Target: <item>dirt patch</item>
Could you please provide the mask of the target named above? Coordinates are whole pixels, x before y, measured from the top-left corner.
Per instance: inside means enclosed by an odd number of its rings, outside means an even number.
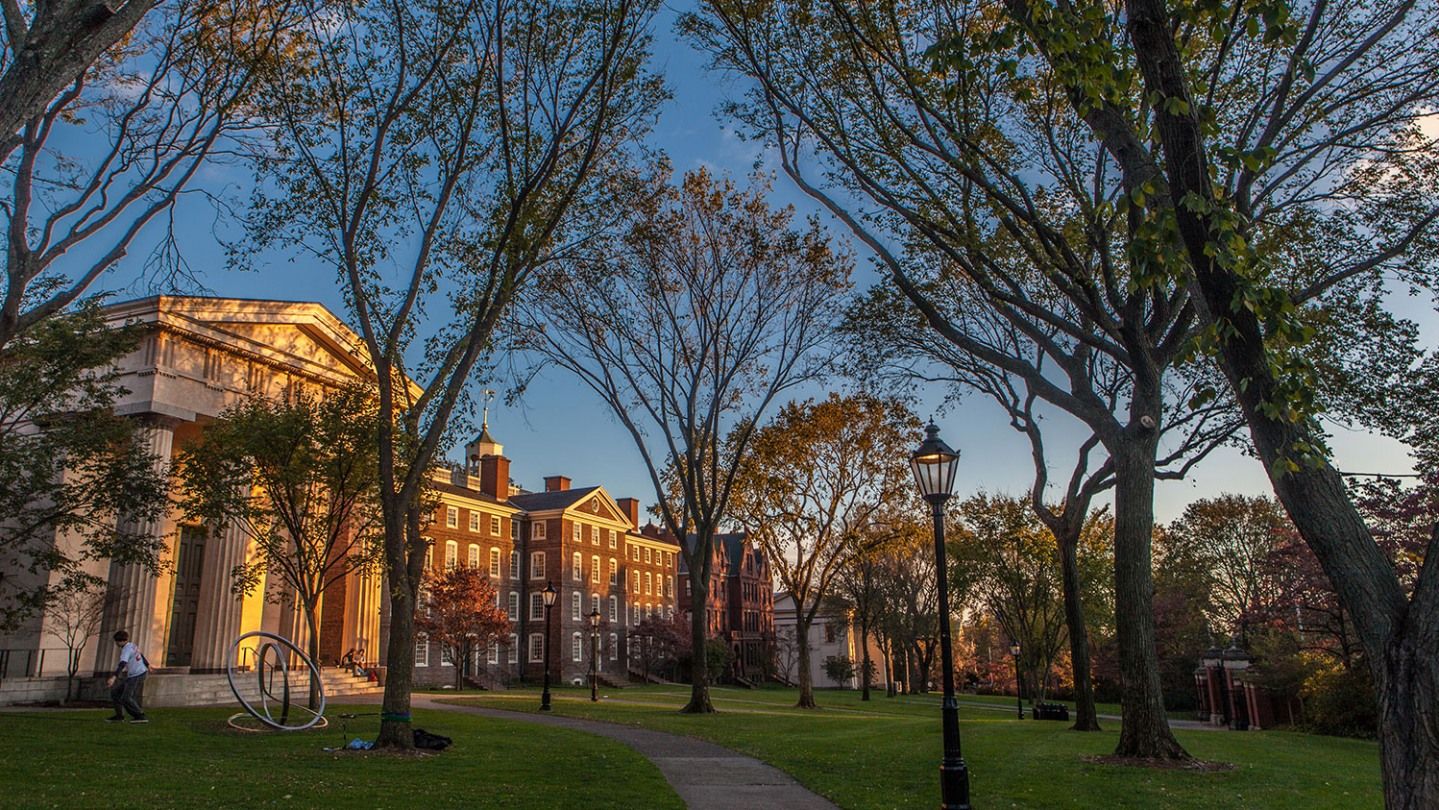
[[[1144,758],[1109,755],[1083,756],[1084,761],[1094,764],[1113,766],[1135,767],[1162,770],[1201,772],[1225,772],[1234,770],[1237,766],[1232,763],[1207,761],[1192,758],[1188,759]]]

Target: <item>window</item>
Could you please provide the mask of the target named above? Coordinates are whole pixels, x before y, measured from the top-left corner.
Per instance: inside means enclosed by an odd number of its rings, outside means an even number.
[[[639,625],[640,621],[640,605],[632,605],[632,624]]]
[[[427,636],[422,635],[417,635],[415,645],[415,667],[427,667],[429,664],[429,648]]]
[[[572,578],[576,581],[583,581],[583,556],[579,551],[572,554]]]
[[[597,554],[591,557],[591,582],[596,583],[600,583],[602,574],[600,562],[600,558]]]
[[[649,548],[644,548],[644,562],[648,564],[652,562],[652,550]]]
[[[518,539],[520,536],[520,521],[512,519],[510,522],[511,539]]]
[[[609,598],[608,620],[613,623],[618,621],[618,601],[617,597],[612,595]]]
[[[645,605],[644,610],[644,616],[647,620],[653,617],[653,605]]]
[[[632,571],[632,592],[636,594],[640,594],[640,574],[636,571]]]
[[[447,506],[445,524],[449,528],[458,528],[458,508],[454,506]]]
[[[611,586],[615,586],[618,585],[618,577],[617,560],[614,558],[609,558],[609,581]]]
[[[489,664],[494,665],[499,663],[499,643],[497,638],[492,638],[489,643],[488,647],[487,662]]]
[[[572,657],[573,661],[578,662],[582,660],[583,642],[581,632],[574,632],[572,635]]]
[[[518,639],[516,634],[510,634],[508,638],[507,653],[507,663],[514,664],[518,663]]]
[[[544,614],[543,595],[540,593],[530,593],[530,620],[543,620]]]
[[[668,569],[673,567],[673,560],[674,556],[672,552],[665,552],[665,565]]]
[[[653,595],[652,582],[652,573],[647,571],[644,576],[645,585],[644,592],[647,595]]]
[[[825,639],[825,643],[834,643],[836,640],[836,631],[834,625],[826,622],[823,626]]]
[[[685,584],[685,595],[688,596],[692,595],[691,592],[691,581],[688,579],[686,579]]]
[[[617,549],[617,531],[611,528],[608,532],[608,547],[611,549]]]
[[[617,656],[617,633],[610,633],[608,640],[608,657],[610,661],[615,661]]]
[[[468,567],[473,568],[478,568],[480,561],[480,547],[471,543],[468,547],[467,558]]]
[[[577,522],[572,525],[572,541],[577,544],[582,542],[582,532],[581,527]]]
[[[452,570],[458,565],[458,545],[456,541],[447,541],[445,548],[444,566],[446,570]]]
[[[545,579],[545,552],[541,551],[531,552],[530,573],[530,579]]]
[[[599,545],[600,541],[600,530],[598,526],[591,526],[591,545]]]
[[[427,545],[425,556],[424,568],[428,570],[433,568],[433,540],[429,538],[423,538]]]
[[[501,528],[501,520],[499,516],[491,516],[490,521],[490,533],[496,537],[500,537],[502,533]]]
[[[668,577],[664,577],[665,591],[664,595],[667,597],[674,597],[674,578],[670,576]]]
[[[640,559],[640,550],[638,546],[632,546],[632,557],[637,563]]]
[[[529,662],[542,662],[544,653],[544,639],[542,634],[538,633],[534,633],[529,636]]]
[[[489,552],[489,573],[492,578],[499,578],[501,574],[501,558],[500,549],[496,547],[492,547]]]
[[[543,521],[538,521],[532,525],[531,535],[531,539],[536,540],[543,540],[547,539],[547,524]]]
[[[511,551],[509,557],[509,575],[511,579],[518,579],[520,575],[519,572],[519,555],[517,551]]]
[[[572,613],[572,619],[577,621],[581,620],[583,596],[579,590],[572,593],[571,603]]]
[[[599,594],[596,593],[591,595],[591,613],[600,613],[600,608],[601,598]]]
[[[510,591],[508,596],[507,615],[510,620],[514,621],[519,619],[519,602],[520,594],[516,591]]]

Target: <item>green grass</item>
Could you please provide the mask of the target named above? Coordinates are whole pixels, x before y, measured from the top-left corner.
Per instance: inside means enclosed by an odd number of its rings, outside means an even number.
[[[588,734],[452,713],[415,711],[416,726],[454,738],[455,746],[441,754],[415,758],[363,753],[327,754],[320,748],[341,744],[340,720],[328,730],[293,733],[241,734],[224,726],[231,709],[155,709],[149,725],[109,724],[101,720],[109,711],[0,713],[0,758],[4,771],[0,808],[140,807],[147,808],[218,806],[252,808],[275,806],[345,808],[435,807],[524,808],[679,808],[684,806],[654,766],[624,745]],[[378,729],[377,716],[349,721],[346,736],[373,739]],[[330,708],[331,718],[344,711],[376,712],[373,707]]]
[[[1369,742],[1284,732],[1177,731],[1179,739],[1197,758],[1234,764],[1236,769],[1224,772],[1170,771],[1089,763],[1083,757],[1110,754],[1116,744],[1118,723],[1105,723],[1106,731],[1094,734],[1071,733],[1062,722],[1019,721],[1006,714],[961,706],[961,730],[976,808],[1107,808],[1377,808],[1382,806],[1377,747]],[[821,711],[793,710],[794,690],[713,690],[718,713],[709,717],[677,714],[688,693],[685,687],[645,687],[607,691],[607,699],[592,705],[584,691],[559,690],[554,698],[556,714],[593,718],[705,738],[768,761],[845,808],[932,808],[938,800],[937,769],[940,751],[938,700],[931,696],[876,697],[866,705],[852,692],[821,692]],[[534,712],[539,697],[530,689],[472,697],[447,697],[492,707]]]

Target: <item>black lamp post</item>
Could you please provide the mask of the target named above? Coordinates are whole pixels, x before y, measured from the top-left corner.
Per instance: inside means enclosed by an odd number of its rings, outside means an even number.
[[[548,712],[551,708],[550,679],[551,659],[551,621],[552,609],[559,593],[552,583],[548,581],[542,593],[545,616],[544,662],[543,688],[541,710]]]
[[[588,616],[591,629],[591,670],[590,674],[591,696],[592,702],[597,702],[598,666],[598,650],[599,626],[601,619],[601,613],[596,607]]]
[[[943,677],[942,728],[943,736],[943,758],[940,766],[942,810],[970,810],[968,770],[961,753],[957,705],[954,686],[953,659],[948,600],[943,504],[951,497],[959,455],[939,438],[939,428],[932,423],[926,427],[926,437],[911,458],[911,464],[921,496],[931,505],[934,529],[935,551]]]
[[[1016,680],[1016,693],[1017,716],[1021,721],[1024,717],[1022,702],[1022,680],[1020,674],[1020,659],[1021,647],[1017,641],[1010,644],[1010,651],[1014,661]]]

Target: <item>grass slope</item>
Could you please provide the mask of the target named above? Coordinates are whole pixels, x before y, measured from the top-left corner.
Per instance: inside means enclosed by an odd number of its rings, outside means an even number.
[[[1026,721],[972,704],[960,706],[963,749],[971,772],[972,800],[978,808],[1304,808],[1381,808],[1377,746],[1369,742],[1284,732],[1177,731],[1180,741],[1198,758],[1235,764],[1228,772],[1171,771],[1092,764],[1084,756],[1111,754],[1117,740],[1118,722],[1105,723],[1106,732],[1085,734],[1068,731],[1065,723]],[[808,787],[851,810],[934,807],[938,799],[937,772],[940,750],[938,699],[930,696],[876,697],[866,705],[852,692],[820,692],[818,712],[793,709],[794,690],[713,690],[719,714],[691,717],[675,712],[689,694],[684,687],[643,687],[609,691],[600,704],[590,704],[587,692],[557,690],[555,713],[629,724],[705,738],[765,760],[790,773]],[[533,712],[539,698],[530,690],[456,699],[491,707]]]
[[[340,720],[328,730],[295,733],[241,734],[224,726],[231,709],[156,709],[149,725],[109,724],[101,720],[109,711],[0,713],[0,762],[4,762],[0,808],[176,807],[266,807],[389,808],[408,807],[535,808],[680,808],[684,806],[654,766],[624,745],[587,734],[450,713],[415,711],[416,726],[454,738],[455,746],[441,754],[416,758],[360,753],[326,754],[320,748],[341,745]],[[379,728],[377,716],[349,720],[346,736],[373,739]],[[342,712],[377,712],[377,707],[330,708],[332,719]]]

